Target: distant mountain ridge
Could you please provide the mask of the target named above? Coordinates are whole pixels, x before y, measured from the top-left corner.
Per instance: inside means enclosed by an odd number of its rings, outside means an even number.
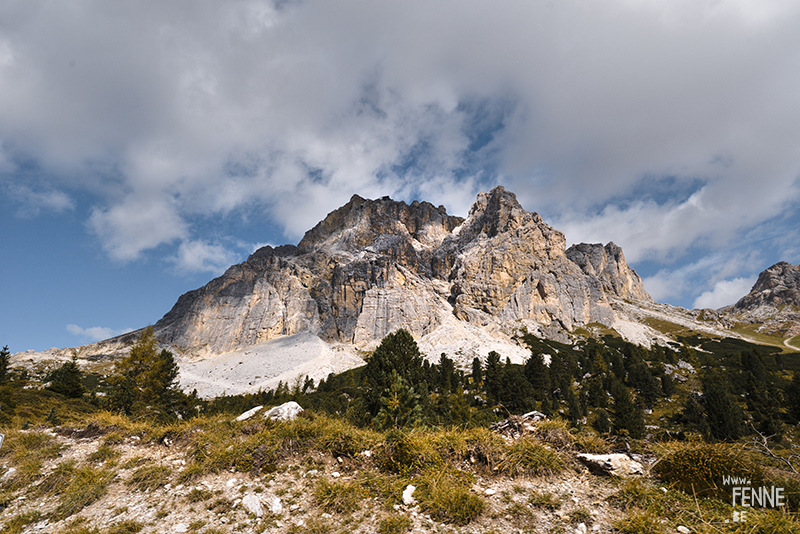
[[[161,341],[185,353],[212,356],[289,335],[312,333],[329,343],[345,343],[368,349],[388,333],[403,327],[420,339],[454,320],[497,329],[515,322],[547,335],[570,331],[579,326],[595,322],[611,327],[616,319],[610,300],[619,299],[652,302],[636,272],[628,267],[621,249],[615,245],[579,244],[566,251],[564,234],[543,222],[539,214],[525,211],[512,193],[499,186],[488,193],[479,194],[466,219],[448,215],[444,207],[418,201],[408,204],[390,199],[367,200],[356,195],[308,231],[297,246],[264,247],[205,286],[181,296],[175,306],[154,326]]]

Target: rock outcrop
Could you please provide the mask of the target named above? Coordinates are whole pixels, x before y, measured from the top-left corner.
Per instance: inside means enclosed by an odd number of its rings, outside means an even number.
[[[777,308],[787,305],[800,308],[800,265],[796,266],[786,262],[779,262],[760,273],[759,277],[750,292],[739,300],[732,308],[732,312],[752,311],[762,306]]]
[[[611,241],[604,246],[600,244],[591,244],[583,243],[571,246],[566,252],[566,256],[575,263],[588,275],[598,277],[604,292],[628,300],[644,302],[652,302],[652,298],[645,290],[640,276],[627,265],[621,248]]]
[[[297,246],[264,247],[204,287],[185,294],[154,327],[161,341],[187,355],[212,356],[293,334],[312,333],[324,340],[368,347],[398,328],[407,328],[416,338],[428,335],[454,319],[479,326],[508,324],[521,320],[564,332],[593,321],[611,326],[615,317],[609,300],[620,299],[651,301],[635,272],[628,267],[617,245],[577,245],[566,251],[564,234],[544,223],[539,214],[525,211],[512,193],[498,187],[488,193],[479,194],[466,219],[448,215],[444,207],[416,201],[410,204],[385,198],[369,200],[356,196],[308,231]]]

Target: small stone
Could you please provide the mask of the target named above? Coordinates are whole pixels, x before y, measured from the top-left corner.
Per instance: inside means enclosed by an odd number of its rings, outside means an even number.
[[[335,471],[331,473],[331,476],[334,478],[338,478],[342,475],[337,471]]]
[[[413,494],[416,489],[415,485],[407,485],[402,494],[403,505],[404,504],[408,506],[413,505],[416,501]]]
[[[364,450],[366,451],[362,451],[361,455],[362,455],[368,458],[372,456],[372,451],[370,450]]]
[[[226,482],[226,486],[227,488],[231,488],[237,484],[238,482],[239,481],[235,478],[231,479]]]
[[[577,534],[587,534],[587,527],[585,523],[579,523],[575,529],[574,533]]]
[[[275,515],[282,513],[283,509],[281,501],[279,497],[275,496],[272,499],[270,506],[270,512]]]
[[[487,488],[484,492],[485,495],[490,496],[495,495],[497,491],[491,488]]]
[[[337,457],[337,461],[340,465],[341,463],[342,465],[343,461],[342,457]]]
[[[691,531],[688,527],[681,525],[676,528],[676,530],[682,534],[689,534],[692,532]]]
[[[294,504],[290,506],[290,511],[294,511],[300,508],[300,505],[298,504]]]
[[[188,531],[188,527],[186,524],[182,523],[177,523],[179,524],[174,525],[172,530],[176,533],[184,533]]]
[[[255,494],[251,493],[247,493],[242,500],[242,505],[246,510],[254,515],[259,518],[263,515],[263,511],[259,497]]]

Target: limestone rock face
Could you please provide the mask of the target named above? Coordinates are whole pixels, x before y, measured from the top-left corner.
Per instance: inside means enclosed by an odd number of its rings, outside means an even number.
[[[297,246],[264,247],[205,286],[184,295],[154,327],[161,341],[183,353],[201,358],[221,354],[283,336],[309,332],[328,342],[339,342],[370,348],[391,332],[403,327],[419,338],[456,319],[480,326],[524,320],[565,332],[591,321],[611,325],[615,319],[608,297],[649,299],[637,275],[627,265],[617,245],[579,245],[566,252],[564,234],[544,223],[539,214],[525,211],[512,193],[498,187],[488,193],[479,194],[466,219],[449,215],[443,207],[416,201],[409,204],[388,199],[369,200],[356,196],[308,231]]]
[[[600,282],[605,293],[625,299],[636,301],[652,302],[652,298],[645,290],[641,279],[637,273],[627,265],[621,248],[612,242],[604,246],[600,244],[591,244],[583,243],[571,246],[566,252],[566,256],[577,265],[578,265],[585,274],[596,277]]]
[[[767,306],[775,308],[785,305],[800,306],[800,265],[796,266],[786,262],[780,262],[761,272],[749,294],[740,299],[733,307],[733,311],[752,311],[761,306]]]

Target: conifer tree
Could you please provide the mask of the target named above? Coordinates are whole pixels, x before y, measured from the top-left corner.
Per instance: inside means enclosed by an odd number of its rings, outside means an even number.
[[[525,377],[530,384],[533,390],[533,394],[536,399],[541,401],[544,397],[549,395],[552,389],[550,375],[550,371],[548,367],[544,362],[544,358],[541,352],[532,351],[531,355],[526,361],[524,367],[524,373]]]
[[[724,386],[721,377],[710,375],[703,380],[703,408],[709,428],[709,438],[716,440],[736,440],[744,434],[744,416],[743,411],[736,403],[734,399]]]
[[[627,388],[619,381],[614,381],[611,392],[613,400],[613,416],[612,421],[613,431],[617,434],[626,434],[634,439],[641,439],[644,434],[644,415],[642,407],[636,403]]]
[[[484,381],[485,390],[490,400],[495,403],[500,401],[500,394],[503,386],[502,382],[503,378],[503,365],[500,359],[500,355],[494,351],[490,351],[487,357]]]
[[[0,385],[8,380],[9,373],[10,357],[10,352],[6,344],[0,351]]]
[[[112,408],[120,410],[127,414],[141,411],[148,407],[154,411],[166,415],[172,410],[183,395],[177,387],[178,367],[171,352],[166,350],[158,351],[157,342],[152,327],[148,326],[131,348],[128,356],[116,365],[115,374],[109,379],[113,388],[109,398],[109,403]]]
[[[422,408],[420,404],[420,397],[414,390],[394,369],[390,375],[391,384],[385,391],[380,400],[381,407],[374,421],[375,426],[380,430],[392,428],[396,429],[420,423],[422,418]]]
[[[417,388],[425,383],[425,375],[422,357],[412,335],[403,328],[387,335],[369,358],[364,369],[365,404],[374,417],[381,408],[380,399],[384,392],[391,387],[393,382],[392,374],[394,370],[412,388]]]
[[[472,372],[471,374],[474,386],[476,387],[482,383],[483,379],[483,371],[481,362],[479,357],[475,357],[472,362]]]
[[[82,383],[83,374],[77,363],[77,357],[73,355],[72,359],[47,375],[46,379],[50,384],[47,389],[63,395],[70,398],[78,398],[82,396],[86,390]]]

